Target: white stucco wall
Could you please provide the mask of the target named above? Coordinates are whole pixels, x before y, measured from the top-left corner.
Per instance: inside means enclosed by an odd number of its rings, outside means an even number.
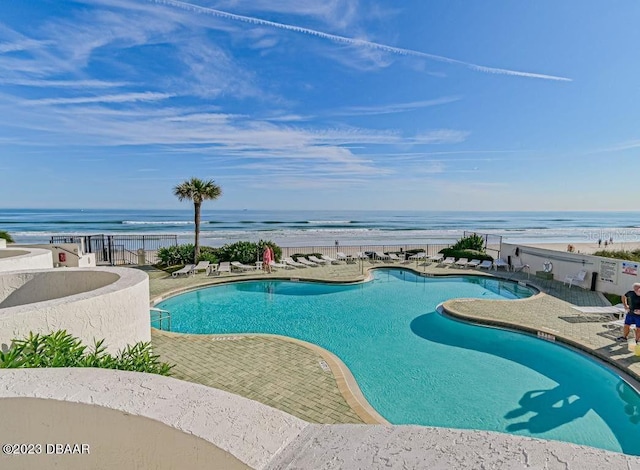
[[[18,245],[12,245],[16,248],[38,248],[48,250],[52,252],[53,266],[58,267],[96,267],[95,254],[93,253],[83,253],[83,244],[73,243],[57,243],[55,244],[40,244]],[[60,254],[64,255],[64,261],[61,261]]]
[[[548,261],[552,262],[554,279],[562,281],[568,276],[573,275],[582,270],[587,271],[587,275],[582,287],[589,289],[591,284],[591,276],[593,272],[599,273],[596,283],[596,291],[621,295],[630,290],[633,283],[640,282],[640,262],[636,274],[623,273],[623,260],[619,260],[579,253],[565,252],[521,245],[502,243],[501,248],[501,257],[506,260],[510,255],[513,263],[529,264],[532,277],[538,271],[543,271],[543,262]],[[518,248],[519,256],[515,256],[516,248]],[[602,273],[608,273],[602,277]]]
[[[4,239],[0,239],[0,249],[5,248],[6,248],[6,240]]]
[[[121,410],[131,415],[151,418],[174,428],[209,441],[255,469],[373,469],[525,469],[599,470],[613,468],[640,470],[640,458],[569,443],[542,440],[493,432],[414,426],[368,425],[321,425],[311,424],[257,402],[205,386],[149,374],[109,370],[56,368],[52,369],[0,369],[0,399],[22,397],[60,400]],[[53,426],[57,423],[33,423],[34,435],[38,435],[37,426]],[[89,442],[93,449],[100,451],[101,442]],[[212,468],[216,468],[216,462],[211,462]]]
[[[136,269],[103,267],[90,269],[72,268],[0,273],[0,345],[9,345],[12,339],[25,337],[30,333],[48,333],[62,329],[79,338],[87,345],[93,345],[94,340],[104,339],[108,351],[114,353],[128,345],[141,341],[150,342],[149,298],[149,286],[147,273]]]
[[[4,272],[20,270],[46,269],[53,267],[53,260],[51,251],[43,249],[23,247],[18,247],[13,245],[9,248],[0,248],[0,272]]]

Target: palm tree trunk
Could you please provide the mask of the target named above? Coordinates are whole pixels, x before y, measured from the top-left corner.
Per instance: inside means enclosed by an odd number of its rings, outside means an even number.
[[[199,255],[200,249],[199,242],[200,220],[200,215],[201,203],[194,202],[194,213],[195,233],[194,262],[197,262]]]

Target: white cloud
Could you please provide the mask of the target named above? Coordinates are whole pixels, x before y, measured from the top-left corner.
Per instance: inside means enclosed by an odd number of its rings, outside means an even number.
[[[87,97],[63,98],[50,98],[35,100],[24,100],[22,104],[31,106],[38,105],[58,105],[77,104],[100,103],[117,103],[140,102],[144,102],[164,100],[175,96],[171,94],[146,92],[144,93],[128,93],[113,95],[107,95]]]

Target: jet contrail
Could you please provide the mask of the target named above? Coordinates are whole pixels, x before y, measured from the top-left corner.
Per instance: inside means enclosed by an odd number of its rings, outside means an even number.
[[[373,42],[331,34],[315,30],[292,25],[274,22],[258,18],[234,14],[175,0],[148,0],[158,4],[162,4],[198,13],[202,13],[230,20],[271,27],[318,37],[334,42],[347,44],[379,50],[398,55],[419,57],[451,64],[460,65],[472,70],[487,73],[497,74],[558,81],[572,81],[572,79],[564,77],[505,69],[485,66],[446,57],[408,49],[395,47]]]

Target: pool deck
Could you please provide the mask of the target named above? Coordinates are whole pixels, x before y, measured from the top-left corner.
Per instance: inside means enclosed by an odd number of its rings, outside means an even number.
[[[187,335],[152,330],[152,343],[161,360],[174,364],[174,377],[218,388],[261,402],[310,422],[330,424],[343,423],[385,423],[384,419],[375,412],[362,396],[349,371],[339,359],[329,352],[309,343],[273,335]],[[408,268],[428,276],[466,274],[492,276],[525,282],[539,289],[541,293],[529,299],[515,300],[499,300],[455,299],[442,304],[445,314],[470,321],[522,330],[576,347],[618,367],[637,388],[640,377],[640,357],[633,354],[633,340],[628,344],[614,341],[622,329],[602,326],[615,318],[610,315],[581,313],[571,306],[609,306],[608,302],[601,294],[576,287],[568,288],[558,281],[541,280],[523,273],[442,267],[434,265],[364,262],[289,270],[279,270],[271,274],[256,272],[235,273],[217,276],[207,276],[203,273],[187,277],[173,278],[165,272],[149,267],[144,268],[150,276],[150,296],[152,303],[176,294],[209,285],[240,280],[293,279],[329,282],[363,282],[371,268],[382,267]]]

